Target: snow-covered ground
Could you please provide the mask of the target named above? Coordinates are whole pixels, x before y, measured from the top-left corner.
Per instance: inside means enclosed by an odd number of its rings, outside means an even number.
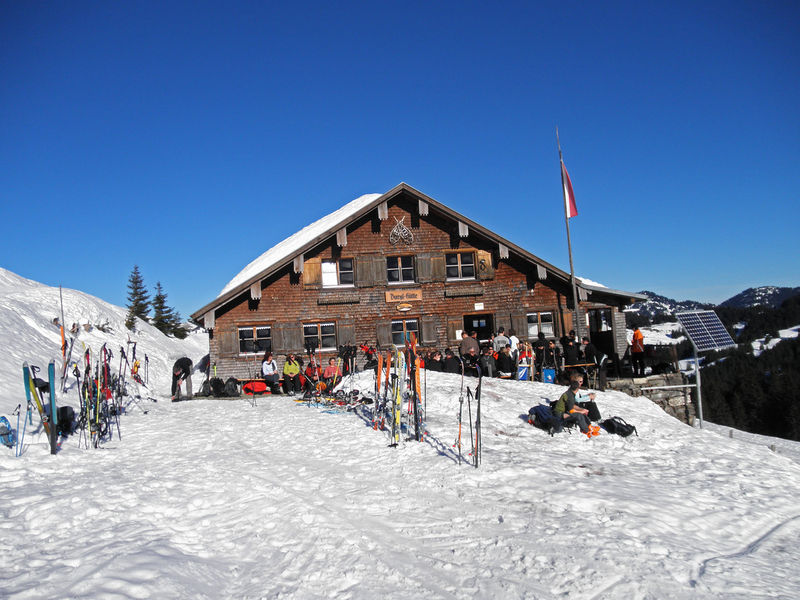
[[[672,345],[677,344],[686,339],[686,337],[680,324],[676,322],[666,322],[642,327],[641,330],[644,337],[644,343],[650,345]],[[632,342],[633,334],[633,330],[629,329],[626,332],[628,343]]]
[[[0,447],[0,574],[0,598],[621,598],[799,598],[800,468],[796,443],[784,442],[772,452],[773,439],[754,440],[685,426],[647,400],[615,392],[597,393],[603,416],[620,415],[638,427],[639,437],[624,438],[604,433],[591,440],[577,433],[549,436],[525,423],[527,409],[541,401],[558,397],[563,386],[485,379],[481,406],[483,453],[480,469],[458,461],[453,445],[457,435],[461,377],[429,372],[426,383],[427,439],[389,448],[387,434],[370,427],[368,405],[353,413],[296,403],[286,396],[260,397],[255,406],[244,400],[202,399],[180,403],[168,403],[169,361],[181,353],[197,358],[205,352],[199,339],[179,341],[153,335],[140,340],[150,356],[154,396],[146,414],[134,408],[122,418],[122,436],[93,451],[79,448],[77,435],[67,439],[58,455],[50,456],[43,436],[27,434],[23,457]],[[19,371],[25,357],[42,362],[61,342],[48,328],[52,289],[36,284],[29,289],[27,307],[0,290],[0,340],[15,369],[0,369],[0,414],[6,414],[24,398]],[[363,373],[347,385],[369,391],[375,376]],[[469,451],[468,416],[464,407],[463,442]],[[78,404],[74,388],[60,403]],[[9,326],[10,312],[25,315]]]
[[[751,344],[754,356],[758,356],[765,350],[772,349],[783,340],[797,338],[800,333],[800,324],[791,328],[780,330],[778,332],[778,337],[762,338],[753,341]]]

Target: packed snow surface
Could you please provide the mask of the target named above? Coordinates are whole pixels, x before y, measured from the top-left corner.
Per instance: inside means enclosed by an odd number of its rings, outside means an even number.
[[[597,401],[604,416],[620,415],[638,428],[638,436],[623,438],[603,432],[592,440],[576,432],[550,436],[525,422],[529,407],[562,394],[563,386],[484,379],[481,397],[483,454],[480,468],[471,467],[470,422],[475,422],[476,401],[467,402],[466,388],[475,393],[476,380],[437,372],[423,376],[427,432],[424,442],[406,441],[391,449],[387,433],[371,427],[369,403],[349,412],[299,403],[286,396],[259,397],[254,404],[244,399],[203,399],[169,403],[169,362],[181,352],[196,361],[205,352],[197,337],[178,342],[143,328],[139,340],[150,356],[151,400],[129,405],[121,420],[121,435],[98,449],[80,448],[78,434],[66,438],[59,453],[51,457],[37,417],[26,433],[22,457],[0,446],[1,597],[17,599],[86,598],[658,598],[799,598],[800,468],[796,443],[785,442],[770,450],[772,438],[748,439],[684,426],[646,399],[615,392],[598,393]],[[60,341],[51,331],[51,288],[21,281],[31,306],[14,303],[4,288],[0,293],[0,344],[13,350],[0,371],[0,414],[7,414],[22,400],[21,360],[40,361],[57,352]],[[363,372],[343,385],[371,395],[375,375]],[[455,447],[460,400],[464,398],[461,464]],[[101,301],[75,292],[66,311],[83,302],[89,311]],[[62,404],[78,405],[77,392],[71,379]],[[103,320],[123,310],[109,305],[88,320]],[[101,340],[87,335],[86,343],[96,349]],[[16,311],[24,312],[17,322],[7,325]]]

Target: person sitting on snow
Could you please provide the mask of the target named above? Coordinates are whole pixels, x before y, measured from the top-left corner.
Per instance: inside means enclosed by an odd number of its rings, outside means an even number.
[[[589,438],[599,435],[599,426],[590,425],[588,414],[589,410],[578,406],[576,400],[576,394],[578,394],[583,381],[582,375],[574,372],[570,379],[569,387],[552,406],[552,411],[555,416],[562,419],[564,424],[576,423],[582,433],[586,434]],[[590,394],[589,397],[594,401],[594,394]]]
[[[511,349],[510,345],[506,345],[500,352],[496,361],[499,377],[506,378],[514,378],[515,362],[511,353]]]
[[[181,383],[185,381],[186,385],[186,394],[187,398],[192,398],[192,389],[191,374],[193,367],[192,361],[187,357],[180,357],[174,364],[172,370],[173,374],[171,388],[171,400],[174,402],[179,401],[181,397]]]

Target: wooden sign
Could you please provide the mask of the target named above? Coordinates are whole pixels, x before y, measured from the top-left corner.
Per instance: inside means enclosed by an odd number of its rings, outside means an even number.
[[[403,289],[401,290],[386,291],[385,294],[387,303],[401,302],[422,301],[422,289]]]

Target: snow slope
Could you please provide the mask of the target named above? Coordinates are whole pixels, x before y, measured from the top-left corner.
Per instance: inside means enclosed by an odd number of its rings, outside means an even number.
[[[387,434],[370,427],[367,407],[348,413],[299,404],[284,396],[260,398],[255,406],[243,400],[202,399],[180,403],[167,403],[169,377],[152,372],[158,401],[122,416],[122,437],[96,450],[79,449],[76,435],[66,440],[58,456],[50,456],[44,438],[31,437],[21,459],[0,447],[0,597],[16,599],[85,598],[643,598],[794,598],[800,596],[797,537],[800,532],[800,465],[781,453],[791,442],[771,451],[766,444],[685,426],[647,400],[613,392],[597,394],[603,415],[620,415],[638,427],[639,437],[622,438],[604,433],[591,440],[575,432],[551,437],[524,422],[529,407],[545,398],[555,399],[565,388],[548,384],[485,380],[482,397],[483,462],[479,470],[459,461],[455,452],[461,376],[429,372],[426,379],[427,440],[389,448]],[[51,293],[37,284],[28,289],[48,307],[41,310],[29,306],[21,329],[0,329],[2,347],[16,344],[12,361],[48,352]],[[152,361],[167,364],[169,355],[199,351],[198,340],[180,341],[144,336]],[[17,404],[22,391],[15,377],[0,377],[0,410]],[[345,384],[369,391],[375,378],[363,373]],[[0,317],[22,308],[2,292]],[[469,432],[466,404],[462,436],[468,452]],[[74,389],[65,400],[78,404]]]

